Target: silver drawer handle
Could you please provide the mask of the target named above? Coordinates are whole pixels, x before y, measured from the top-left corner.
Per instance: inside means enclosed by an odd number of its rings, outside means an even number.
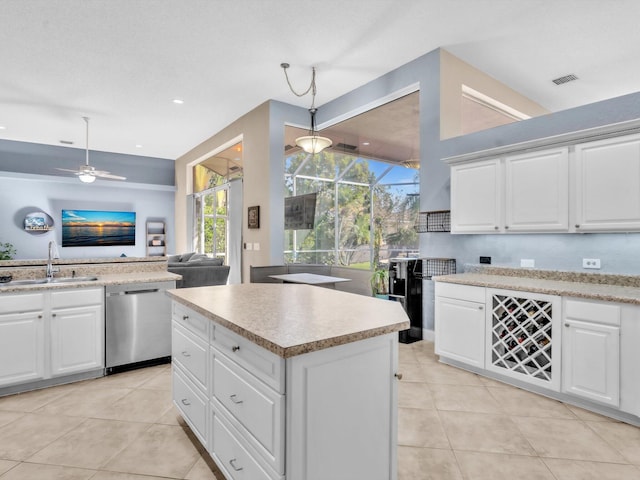
[[[183,351],[181,352],[184,357],[191,357],[191,356],[187,351]]]
[[[192,405],[191,404],[191,402],[184,398],[181,401],[181,403],[186,406]]]
[[[235,394],[231,394],[230,397],[231,401],[235,404],[242,404],[243,402],[243,400],[237,400],[237,395]]]
[[[190,318],[189,317],[188,315],[183,315],[182,319],[184,320],[182,321],[186,321]]]
[[[233,346],[232,348],[232,352],[236,352],[240,350],[240,346]]]
[[[569,323],[565,323],[564,326],[566,327],[570,327],[570,324]]]
[[[398,380],[402,380],[403,376],[403,374],[401,373],[395,373],[394,375]]]
[[[237,467],[234,462],[235,462],[238,460],[234,458],[230,460],[229,463],[235,471],[239,471],[243,470],[243,467]]]
[[[481,305],[479,306],[478,307],[479,310],[483,310],[484,306]]]

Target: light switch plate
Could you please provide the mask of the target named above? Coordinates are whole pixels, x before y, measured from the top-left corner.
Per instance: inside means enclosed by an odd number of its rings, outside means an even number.
[[[253,248],[253,244],[251,243],[245,243],[245,246],[246,250],[252,250]]]
[[[258,251],[260,250],[260,243],[257,242],[253,244],[253,250]]]
[[[535,260],[533,259],[521,259],[520,264],[521,267],[532,268],[536,267],[535,266]]]

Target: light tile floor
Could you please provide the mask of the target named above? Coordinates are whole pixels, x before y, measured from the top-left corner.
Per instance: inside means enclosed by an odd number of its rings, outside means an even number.
[[[403,374],[399,394],[398,480],[501,479],[562,480],[640,480],[640,429],[439,363],[433,353],[433,343],[419,342],[411,345],[400,345],[400,370]],[[162,365],[83,382],[0,398],[0,480],[159,480],[163,479],[224,480],[171,405],[170,365]]]

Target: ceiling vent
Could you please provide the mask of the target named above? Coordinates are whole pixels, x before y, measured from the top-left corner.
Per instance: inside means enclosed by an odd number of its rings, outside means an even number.
[[[552,80],[553,83],[557,85],[565,84],[566,83],[577,80],[579,78],[575,75],[573,74],[569,74],[564,76],[563,76]]]
[[[64,140],[60,140],[60,143],[66,145],[72,145],[75,143],[72,141]]]
[[[357,150],[358,147],[353,145],[342,143],[340,143],[335,146],[335,149],[345,151],[349,151],[353,152]]]

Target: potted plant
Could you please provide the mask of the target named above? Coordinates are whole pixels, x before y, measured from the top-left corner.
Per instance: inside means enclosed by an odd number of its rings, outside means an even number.
[[[372,292],[373,296],[380,298],[388,299],[388,269],[384,266],[378,266],[373,272],[370,282],[371,282]]]
[[[0,243],[0,260],[11,260],[15,254],[17,252],[12,244],[7,242],[8,243]]]

